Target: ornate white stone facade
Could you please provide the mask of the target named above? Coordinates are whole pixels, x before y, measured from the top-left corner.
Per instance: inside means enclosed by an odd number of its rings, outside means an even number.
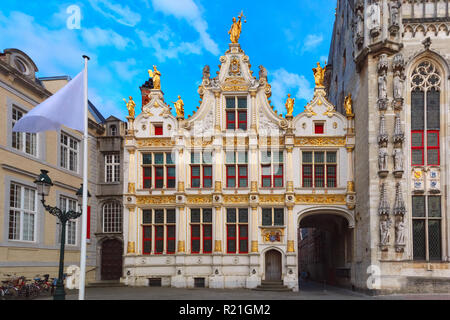
[[[265,280],[281,280],[289,289],[298,290],[297,230],[304,219],[310,219],[318,215],[333,215],[344,221],[344,232],[350,234],[355,225],[354,206],[355,202],[353,154],[355,139],[352,115],[344,116],[326,99],[325,87],[317,86],[313,97],[306,110],[295,117],[276,114],[268,99],[271,93],[265,68],[261,66],[259,79],[253,76],[249,59],[238,44],[230,44],[224,56],[220,57],[220,70],[215,78],[210,78],[209,67],[205,67],[199,93],[202,100],[197,112],[187,118],[173,116],[161,90],[155,90],[148,86],[141,87],[143,94],[142,112],[134,119],[129,117],[128,134],[125,139],[124,188],[124,240],[127,245],[124,255],[124,282],[129,285],[149,285],[151,279],[161,280],[161,286],[194,287],[199,278],[208,288],[256,288]],[[302,152],[329,152],[330,169],[328,178],[324,178],[323,185],[305,184],[302,169]],[[144,154],[163,153],[173,155],[177,183],[169,183],[166,177],[156,189],[156,170],[151,174],[143,168]],[[153,219],[153,228],[145,229],[143,214],[161,210],[175,210],[176,221],[167,228],[175,227],[176,247],[173,251],[173,239],[164,234],[164,245],[155,243],[157,228]],[[243,220],[248,236],[239,239],[242,253],[229,253],[228,212],[230,208],[244,209],[248,218]],[[229,186],[226,155],[230,152],[247,152],[246,169],[247,174],[238,187]],[[194,210],[199,210],[205,220],[205,212],[211,212],[211,220],[201,235],[202,244],[197,252],[193,228]],[[212,153],[212,160],[198,164],[211,166],[212,178],[204,170],[198,180],[192,169],[192,152]],[[242,129],[230,129],[230,104],[233,99],[239,99],[235,126]],[[267,168],[262,165],[269,150],[271,159]],[[272,258],[279,262],[275,269],[267,261]],[[349,268],[350,264],[344,261],[340,267]],[[155,126],[162,127],[161,131],[156,135]],[[162,89],[167,80],[162,75]],[[212,235],[207,231],[211,222]],[[267,209],[273,210],[270,219]]]

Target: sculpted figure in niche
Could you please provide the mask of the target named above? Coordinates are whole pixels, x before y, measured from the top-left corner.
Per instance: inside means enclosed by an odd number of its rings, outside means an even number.
[[[399,149],[394,149],[394,170],[397,171],[403,171],[403,155],[401,150]]]
[[[405,236],[406,230],[406,222],[404,218],[401,218],[396,224],[395,228],[396,230],[396,235],[395,244],[400,245],[405,245],[406,241],[405,240],[406,234]]]
[[[378,31],[380,27],[380,8],[378,3],[374,2],[369,6],[367,10],[369,29],[372,33]]]
[[[387,79],[385,70],[384,69],[380,75],[379,74],[378,81],[378,95],[380,100],[388,99],[387,98]]]
[[[387,169],[387,153],[384,149],[380,149],[379,151],[378,160],[379,171],[386,171]]]
[[[390,11],[390,25],[394,25],[397,26],[399,25],[400,17],[400,12],[401,2],[398,0],[394,0],[396,1],[392,1],[389,3]]]
[[[393,93],[394,99],[400,99],[402,98],[403,90],[404,76],[403,78],[400,71],[395,71],[393,82],[394,91]]]
[[[356,32],[357,38],[363,38],[364,36],[364,19],[363,12],[360,10],[359,9],[356,13],[356,20],[357,18],[356,25],[357,27]]]
[[[380,221],[380,241],[381,245],[386,245],[389,243],[390,237],[390,233],[391,219],[388,217]]]

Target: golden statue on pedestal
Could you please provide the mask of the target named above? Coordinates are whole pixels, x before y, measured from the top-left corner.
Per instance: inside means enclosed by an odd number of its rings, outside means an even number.
[[[174,104],[177,115],[177,118],[183,118],[184,120],[184,103],[180,96],[178,96],[178,100],[177,102],[173,102]]]
[[[239,20],[237,22],[235,17],[233,17],[233,23],[230,30],[229,30],[228,34],[230,34],[230,39],[232,43],[238,43],[240,36],[242,28],[242,24],[241,20],[243,16],[243,11],[241,11],[241,13],[238,17]],[[244,23],[246,23],[246,20],[244,20]]]
[[[287,114],[286,116],[288,117],[292,117],[293,111],[294,109],[295,99],[291,98],[291,94],[288,94],[288,98],[285,105],[286,106]]]
[[[313,68],[314,75],[316,87],[323,87],[324,85],[324,77],[326,69],[326,65],[324,68],[321,67],[320,62],[317,62],[317,68]]]
[[[161,89],[161,85],[160,81],[161,73],[158,71],[156,66],[154,64],[153,69],[155,71],[149,70],[148,69],[149,77],[153,79],[153,85],[154,89],[158,89],[159,90]]]
[[[347,116],[352,116],[353,114],[352,106],[352,102],[351,93],[349,93],[349,95],[345,98],[344,105],[345,111]]]
[[[135,106],[136,106],[135,102],[134,102],[132,97],[130,95],[129,100],[127,103],[126,99],[122,99],[125,101],[129,114],[129,118],[130,117],[134,119],[135,117]]]

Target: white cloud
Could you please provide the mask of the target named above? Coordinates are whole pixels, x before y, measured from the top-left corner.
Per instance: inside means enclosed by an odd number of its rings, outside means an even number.
[[[211,37],[207,31],[208,25],[206,21],[202,17],[199,7],[191,0],[163,0],[165,1],[152,0],[153,7],[155,11],[159,11],[167,15],[172,15],[179,19],[184,19],[199,33],[200,37],[200,41],[204,48],[211,53],[215,55],[219,54],[218,46],[215,42]]]
[[[132,40],[124,37],[112,30],[107,30],[96,27],[90,29],[86,28],[82,29],[82,36],[84,41],[89,45],[93,47],[108,46],[113,46],[119,50],[123,50],[134,43]]]
[[[275,108],[278,112],[285,113],[285,102],[287,98],[287,94],[290,93],[292,98],[296,97],[296,101],[294,113],[302,112],[304,107],[299,100],[303,100],[310,101],[313,96],[314,91],[304,76],[289,72],[283,68],[270,72],[269,75],[273,75],[272,81],[270,83],[272,87],[272,97],[271,99]]]
[[[127,6],[123,6],[112,1],[106,0],[88,0],[93,8],[105,16],[113,19],[119,23],[128,26],[133,27],[137,25],[141,20],[141,14],[134,12]]]
[[[172,40],[175,38],[175,34],[172,32],[168,26],[164,26],[163,29],[151,35],[141,30],[135,30],[141,40],[143,47],[151,48],[153,55],[159,60],[157,61],[163,62],[167,59],[178,59],[179,54],[201,54],[201,44],[197,42],[186,42],[176,43]]]
[[[305,38],[303,47],[302,48],[302,53],[307,51],[311,51],[318,47],[322,42],[323,41],[323,37],[322,35],[318,35],[310,34]]]
[[[136,60],[134,58],[130,58],[125,61],[115,61],[111,63],[112,66],[121,80],[128,81],[130,81],[141,72],[139,70],[135,68],[137,64]]]

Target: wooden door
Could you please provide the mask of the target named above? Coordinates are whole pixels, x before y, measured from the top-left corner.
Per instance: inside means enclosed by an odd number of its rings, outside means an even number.
[[[281,253],[275,250],[271,250],[266,253],[265,258],[265,280],[270,281],[277,281],[281,280]]]
[[[122,275],[122,252],[123,250],[121,241],[114,239],[103,241],[102,245],[101,266],[101,276],[102,280],[118,280]]]

